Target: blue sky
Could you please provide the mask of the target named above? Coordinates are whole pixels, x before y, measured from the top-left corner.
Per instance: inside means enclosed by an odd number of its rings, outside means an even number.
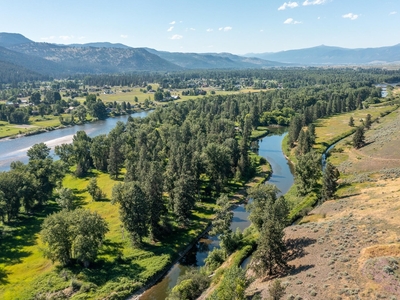
[[[228,52],[236,54],[273,52],[317,46],[322,44],[350,48],[361,48],[387,46],[400,43],[400,0],[302,0],[298,1],[260,0],[235,1],[231,0],[204,0],[200,1],[184,0],[152,0],[140,1],[116,0],[112,1],[70,0],[3,0],[0,13],[0,32],[20,33],[34,41],[66,44],[108,41],[114,43],[121,43],[134,47],[148,47],[160,50],[175,52]]]

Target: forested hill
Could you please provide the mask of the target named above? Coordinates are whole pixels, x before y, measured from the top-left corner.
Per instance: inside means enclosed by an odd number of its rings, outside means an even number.
[[[240,69],[274,67],[284,66],[285,64],[266,61],[258,58],[248,58],[225,53],[221,54],[193,54],[161,52],[152,49],[140,48],[132,48],[122,44],[100,43],[61,45],[34,42],[18,34],[0,33],[0,47],[3,47],[0,56],[0,61],[12,63],[42,74],[50,75],[99,74],[105,74],[128,73],[142,71],[159,71],[166,72],[188,69]]]
[[[201,54],[197,53],[186,53],[174,52],[158,51],[154,49],[146,48],[146,50],[168,61],[187,69],[214,69],[218,68],[225,69],[247,69],[258,68],[279,67],[288,66],[287,64],[251,57],[244,57],[227,53],[205,53]]]
[[[278,61],[288,63],[293,63],[307,65],[319,65],[328,64],[332,65],[355,64],[389,63],[392,62],[400,62],[400,44],[397,45],[377,48],[367,48],[351,49],[327,46],[323,45],[315,47],[303,49],[283,51],[274,53],[266,53],[256,54],[252,53],[245,56],[257,57],[263,59]]]

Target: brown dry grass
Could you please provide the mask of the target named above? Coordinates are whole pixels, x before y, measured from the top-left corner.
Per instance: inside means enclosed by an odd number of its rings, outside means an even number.
[[[316,208],[303,220],[305,223],[288,227],[285,232],[290,255],[289,264],[293,267],[289,274],[280,279],[286,286],[286,294],[282,299],[400,299],[400,270],[396,267],[400,265],[400,150],[400,139],[397,134],[400,129],[400,115],[397,110],[373,126],[366,134],[367,146],[355,151],[345,140],[336,146],[341,151],[332,153],[330,160],[341,168],[341,186],[338,192],[339,199],[328,201]],[[269,279],[258,278],[247,291],[249,295],[260,293],[263,298],[268,299]]]

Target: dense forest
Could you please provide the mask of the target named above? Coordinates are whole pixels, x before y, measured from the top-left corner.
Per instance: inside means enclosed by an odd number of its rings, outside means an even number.
[[[229,89],[236,86],[260,86],[269,89],[255,93],[244,93],[228,95],[208,95],[195,100],[159,106],[146,118],[130,118],[126,124],[120,123],[108,134],[91,138],[82,130],[74,136],[72,143],[57,146],[55,151],[61,160],[55,161],[49,156],[50,149],[44,144],[35,145],[28,152],[29,162],[25,165],[20,162],[12,163],[10,171],[0,173],[0,217],[5,224],[19,218],[22,212],[32,217],[56,195],[59,212],[48,217],[42,227],[42,238],[47,250],[45,256],[67,267],[79,263],[86,267],[97,260],[97,251],[101,246],[108,228],[100,216],[76,209],[72,191],[62,187],[62,179],[67,172],[79,177],[90,177],[93,169],[108,174],[112,179],[124,180],[113,187],[111,201],[119,206],[119,216],[134,247],[142,247],[145,238],[152,240],[162,240],[174,233],[173,227],[184,227],[190,224],[195,203],[207,199],[217,199],[229,190],[229,183],[246,181],[255,175],[260,158],[252,154],[252,132],[260,126],[280,125],[289,127],[289,145],[299,145],[297,152],[305,157],[299,166],[309,165],[316,160],[310,150],[314,139],[312,125],[306,132],[301,129],[320,118],[364,108],[381,101],[380,90],[373,84],[385,81],[395,82],[400,79],[399,71],[352,69],[297,69],[293,70],[243,71],[214,71],[116,76],[102,75],[82,78],[85,85],[146,85],[153,82],[159,83],[161,89],[176,88],[197,88],[205,84]],[[265,207],[277,213],[260,216],[254,213],[251,217],[260,232],[276,232],[279,240],[286,221],[288,210],[283,198],[276,198],[276,189],[249,191],[267,200],[253,205],[254,212],[261,212]],[[40,109],[64,108],[71,104],[62,99],[56,85],[46,92],[44,100],[32,90],[29,98]],[[87,111],[98,119],[107,118],[106,105],[93,94],[87,94],[85,103],[76,103],[81,113],[78,117],[85,121]],[[13,108],[3,103],[0,108],[0,118],[14,123],[19,114],[30,115],[32,108]],[[91,179],[86,188],[95,201],[103,198],[102,187],[98,185],[95,179]],[[301,196],[307,195],[313,183],[302,183]],[[273,273],[277,266],[268,263],[260,272]],[[285,262],[278,256],[276,262],[282,270],[286,268]],[[79,223],[86,218],[90,224],[91,231]],[[271,241],[261,240],[259,245],[261,249]],[[336,177],[332,169],[333,180],[327,179],[328,184],[333,185]],[[238,237],[230,233],[228,245]],[[324,190],[324,197],[329,197],[331,190]],[[308,170],[296,169],[299,174]],[[58,231],[60,226],[65,228],[65,232]],[[313,176],[300,176],[306,179]]]

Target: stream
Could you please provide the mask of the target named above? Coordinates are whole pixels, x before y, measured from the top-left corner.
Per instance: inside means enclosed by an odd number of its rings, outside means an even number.
[[[176,284],[179,276],[184,274],[191,266],[200,267],[205,265],[204,261],[210,251],[219,246],[219,239],[215,236],[210,237],[206,234],[199,241],[178,263],[174,264],[165,277],[156,284],[147,290],[140,296],[140,300],[162,300],[167,297],[169,292]],[[282,151],[282,141],[286,133],[287,128],[272,128],[270,134],[258,141],[259,147],[258,154],[267,159],[271,166],[273,171],[272,175],[267,183],[275,184],[280,191],[280,195],[286,193],[292,185],[294,180],[293,173],[291,166],[285,157]],[[232,231],[238,228],[242,231],[250,225],[250,221],[248,219],[249,213],[247,212],[244,204],[236,207],[233,211],[234,214],[231,226]]]

